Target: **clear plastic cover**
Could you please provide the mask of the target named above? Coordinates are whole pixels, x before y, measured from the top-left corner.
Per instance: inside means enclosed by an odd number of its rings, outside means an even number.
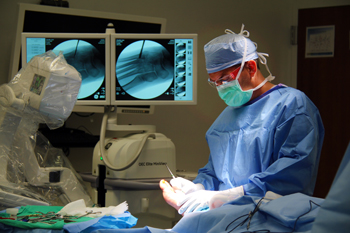
[[[69,117],[76,102],[81,83],[81,76],[77,70],[67,63],[62,53],[57,56],[51,51],[34,57],[30,60],[7,85],[12,89],[17,101],[22,101],[24,105],[20,108],[24,108],[24,112],[37,117],[41,118],[41,122],[45,123],[52,129],[58,128],[62,126],[65,120]]]
[[[62,54],[57,56],[51,51],[33,58],[8,84],[0,85],[0,205],[1,209],[12,207],[28,205],[65,205],[70,202],[83,198],[87,206],[93,205],[80,177],[75,171],[61,149],[55,148],[49,142],[38,130],[40,123],[45,123],[52,129],[60,127],[70,115],[76,101],[81,82],[80,74],[74,68],[67,64]]]

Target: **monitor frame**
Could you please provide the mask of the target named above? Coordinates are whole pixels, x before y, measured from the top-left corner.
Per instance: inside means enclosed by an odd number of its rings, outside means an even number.
[[[186,105],[197,105],[197,60],[198,54],[197,54],[198,38],[197,34],[176,33],[150,34],[145,34],[118,33],[114,34],[111,34],[111,89],[111,105],[117,105],[115,106],[124,105]],[[192,81],[192,100],[188,100],[184,101],[178,100],[177,101],[173,100],[116,100],[116,69],[112,67],[116,67],[116,48],[115,50],[116,43],[116,39],[147,39],[151,40],[164,39],[193,39],[193,60]]]
[[[77,99],[75,106],[107,106],[110,105],[111,94],[110,89],[110,84],[111,86],[110,79],[111,81],[110,72],[110,63],[111,65],[110,58],[110,35],[105,33],[22,33],[21,43],[22,45],[22,66],[27,64],[27,45],[26,40],[29,38],[34,38],[57,39],[104,39],[105,41],[105,91],[106,91],[104,100],[81,100]],[[101,110],[94,109],[94,111],[100,112]],[[79,110],[79,107],[75,108],[75,110]]]
[[[100,33],[104,32],[107,26],[107,22],[104,28],[101,28],[102,32],[94,31],[94,27],[83,28],[74,26],[74,31],[68,31],[67,26],[61,27],[52,26],[49,30],[42,25],[43,21],[38,22],[34,20],[37,23],[32,23],[32,17],[28,17],[28,13],[35,14],[47,14],[49,17],[56,16],[60,18],[66,18],[66,16],[76,16],[77,18],[102,19],[109,23],[110,22],[118,21],[125,23],[130,23],[134,25],[141,25],[128,29],[131,31],[125,31],[123,26],[120,30],[117,24],[115,24],[116,32],[125,33],[133,32],[131,33],[147,32],[151,33],[145,25],[159,25],[161,30],[154,33],[164,33],[165,33],[166,23],[166,19],[162,18],[145,16],[108,12],[87,10],[73,8],[69,8],[46,6],[37,4],[19,3],[16,33],[12,50],[8,80],[10,80],[17,74],[21,67],[20,65],[21,43],[21,32],[34,33],[38,32],[61,33]],[[27,22],[34,28],[30,30],[24,29]],[[56,22],[60,24],[60,21]],[[71,25],[76,25],[76,23]]]

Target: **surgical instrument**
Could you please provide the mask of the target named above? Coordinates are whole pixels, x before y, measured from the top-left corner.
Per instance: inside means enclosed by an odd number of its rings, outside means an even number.
[[[176,178],[166,163],[165,165],[173,178],[174,180]]]

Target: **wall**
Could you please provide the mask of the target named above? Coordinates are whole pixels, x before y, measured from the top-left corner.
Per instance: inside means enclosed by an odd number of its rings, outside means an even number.
[[[142,117],[122,115],[119,119],[119,124],[153,124],[157,126],[157,130],[172,139],[176,146],[177,154],[177,168],[194,171],[206,164],[209,153],[205,139],[205,132],[220,113],[225,108],[225,104],[221,101],[216,92],[206,82],[207,78],[203,50],[203,46],[210,40],[224,33],[226,28],[238,33],[243,22],[250,33],[250,38],[258,43],[258,51],[269,53],[270,57],[268,60],[269,68],[276,77],[274,83],[283,83],[292,87],[296,87],[296,46],[290,45],[290,26],[297,25],[297,9],[350,4],[348,0],[312,0],[308,1],[298,0],[270,0],[266,1],[252,0],[239,1],[227,0],[204,1],[200,0],[180,0],[176,1],[156,0],[134,0],[130,1],[116,0],[69,0],[70,8],[74,8],[145,16],[167,18],[166,32],[173,33],[198,33],[198,104],[194,106],[156,106],[154,115]],[[27,3],[38,4],[40,0],[0,0],[0,84],[7,82],[11,54],[16,27],[18,3]],[[73,149],[69,158],[78,171],[91,171],[91,149]],[[95,134],[98,134],[102,116],[98,113],[91,117],[83,118],[73,115],[68,119],[67,126],[76,128],[82,125],[86,127]]]

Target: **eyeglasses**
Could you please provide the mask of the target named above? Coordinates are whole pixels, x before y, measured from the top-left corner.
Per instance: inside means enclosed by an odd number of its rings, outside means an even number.
[[[217,88],[216,87],[228,82],[230,82],[236,79],[241,66],[238,67],[233,71],[229,74],[225,75],[222,77],[215,81],[212,81],[209,77],[208,80],[209,85],[213,87],[213,88]]]

